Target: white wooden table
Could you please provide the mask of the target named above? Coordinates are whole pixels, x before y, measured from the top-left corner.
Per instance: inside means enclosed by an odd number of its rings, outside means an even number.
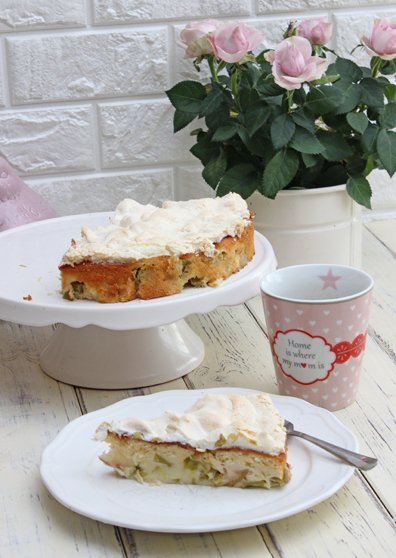
[[[52,332],[51,327],[33,328],[0,321],[0,558],[125,557],[274,557],[281,558],[360,557],[387,558],[395,555],[396,541],[393,518],[396,506],[395,422],[394,417],[396,357],[396,222],[380,221],[367,224],[364,233],[364,268],[376,279],[368,342],[357,403],[335,414],[359,437],[361,451],[379,457],[379,466],[366,473],[356,472],[343,488],[325,502],[297,515],[265,525],[224,532],[185,535],[132,531],[96,522],[68,510],[50,496],[40,480],[39,466],[42,450],[68,422],[81,415],[134,395],[169,389],[188,389],[222,386],[240,386],[276,393],[270,349],[266,338],[261,303],[258,298],[238,307],[225,307],[206,315],[193,315],[187,320],[205,343],[206,357],[201,365],[184,378],[151,388],[122,391],[99,391],[79,388],[59,383],[44,374],[38,364],[39,354]]]

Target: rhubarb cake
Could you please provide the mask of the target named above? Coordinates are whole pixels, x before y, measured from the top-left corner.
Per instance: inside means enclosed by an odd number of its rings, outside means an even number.
[[[113,217],[107,225],[92,229],[86,226],[81,229],[81,239],[72,241],[60,264],[62,295],[68,299],[89,299],[104,303],[123,302],[137,298],[148,299],[179,293],[186,284],[198,287],[208,285],[213,287],[246,265],[254,256],[254,228],[250,212],[245,201],[237,193],[231,193],[223,197],[199,199],[179,202],[167,201],[160,207],[140,204],[132,199],[125,199],[117,207]]]
[[[268,488],[281,486],[289,480],[290,474],[287,462],[287,437],[282,417],[266,393],[257,393],[246,395],[208,393],[201,398],[189,409],[183,413],[167,411],[159,417],[148,420],[137,417],[119,421],[105,422],[98,427],[95,438],[109,443],[109,450],[100,456],[101,460],[116,471],[121,476],[150,484],[171,483],[209,485],[213,486],[256,487]]]

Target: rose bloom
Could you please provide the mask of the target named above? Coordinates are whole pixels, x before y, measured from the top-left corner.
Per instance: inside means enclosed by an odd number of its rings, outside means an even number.
[[[229,63],[235,63],[239,62],[245,57],[247,53],[258,47],[262,41],[262,34],[256,29],[243,23],[228,22],[222,25],[207,37],[212,46],[214,54],[220,59]]]
[[[396,21],[389,21],[386,19],[376,19],[370,36],[371,37],[363,36],[361,40],[367,50],[371,56],[377,56],[385,60],[392,60],[396,58]]]
[[[195,58],[207,54],[212,54],[213,50],[211,45],[207,38],[207,34],[216,30],[221,24],[221,23],[215,20],[209,19],[201,21],[191,22],[181,31],[180,36],[181,41],[186,47],[185,56],[189,58]]]
[[[324,45],[330,40],[332,33],[333,28],[333,24],[325,20],[321,19],[309,19],[301,22],[297,29],[297,35],[305,38],[309,40],[311,44],[320,45]]]
[[[266,60],[272,64],[272,72],[276,83],[285,89],[292,90],[301,88],[302,83],[311,81],[320,78],[326,70],[328,64],[327,60],[316,56],[312,56],[312,48],[311,44],[306,38],[294,36],[285,39],[278,45],[274,51],[267,52],[265,55]]]

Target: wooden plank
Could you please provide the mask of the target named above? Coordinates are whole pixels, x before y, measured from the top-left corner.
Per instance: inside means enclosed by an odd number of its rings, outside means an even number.
[[[396,513],[396,492],[390,488],[396,484],[396,468],[395,455],[393,449],[396,445],[395,425],[396,375],[396,365],[389,351],[384,352],[383,348],[374,329],[372,331],[373,337],[369,336],[363,362],[357,401],[349,407],[335,413],[345,425],[357,435],[362,453],[373,454],[379,457],[379,463],[376,468],[365,474],[368,479],[388,509],[394,514]],[[254,309],[255,315],[260,321],[260,299],[250,301],[249,307]],[[384,316],[384,308],[380,309]]]
[[[396,492],[394,488],[396,484],[396,457],[394,451],[396,444],[396,432],[394,426],[396,422],[395,410],[396,388],[396,367],[392,361],[381,349],[375,341],[369,339],[364,357],[362,370],[356,402],[346,408],[335,413],[340,420],[357,435],[362,453],[378,456],[379,462],[375,468],[363,474],[373,488],[375,492],[392,515],[396,516]]]
[[[186,381],[190,387],[196,388],[230,386],[257,389],[271,393],[276,393],[276,386],[269,344],[265,335],[247,310],[243,305],[232,307],[224,307],[205,315],[194,315],[189,318],[189,324],[197,330],[201,329],[200,337],[204,341],[206,353],[205,361],[187,376]]]
[[[42,373],[38,365],[38,354],[51,333],[51,328],[28,328],[0,322],[0,385],[1,431],[6,442],[0,455],[2,494],[0,510],[0,556],[86,556],[211,556],[271,556],[278,557],[321,556],[322,549],[326,547],[326,555],[387,556],[393,554],[394,534],[387,509],[393,513],[396,503],[394,493],[394,435],[392,431],[395,387],[395,356],[396,334],[394,326],[396,302],[394,288],[396,223],[387,224],[369,223],[364,236],[364,266],[374,277],[376,284],[371,320],[371,338],[368,343],[357,403],[336,414],[360,438],[362,451],[380,456],[378,467],[363,475],[357,474],[335,495],[319,506],[290,518],[255,528],[216,533],[186,535],[149,533],[114,528],[85,518],[66,509],[48,495],[39,478],[38,465],[42,449],[67,422],[87,412],[106,406],[126,397],[165,390],[225,386],[248,387],[276,393],[276,385],[268,341],[265,337],[262,306],[259,296],[248,303],[249,309],[243,306],[219,309],[206,315],[191,316],[188,321],[205,343],[206,355],[203,363],[183,379],[140,390],[97,390],[77,389],[55,382]]]
[[[274,391],[274,376],[268,343],[263,343],[264,335],[259,327],[242,307],[220,309],[206,316],[194,316],[194,320],[201,322],[207,339],[216,339],[205,362],[188,376],[187,381],[194,388],[210,385],[237,385]],[[362,450],[384,457],[378,468],[366,473],[366,477],[374,486],[385,503],[392,509],[394,504],[392,487],[394,482],[393,456],[390,447],[392,442],[389,425],[394,423],[390,409],[391,405],[384,394],[394,391],[394,369],[393,364],[376,343],[369,340],[367,352],[368,357],[363,374],[361,393],[358,403],[346,410],[336,413],[346,425],[356,432],[362,443]],[[358,482],[340,491],[345,494],[333,496],[326,505],[314,510],[318,520],[317,528],[320,537],[328,538],[327,527],[327,519],[328,507],[335,506],[333,498],[337,497],[337,522],[341,516],[343,527],[339,529],[346,544],[354,545],[354,533],[345,528],[351,517],[358,509],[351,511],[351,506],[355,500],[361,501],[363,493],[373,521],[389,534],[389,515],[374,493],[367,491],[368,487],[362,477],[358,477]],[[279,537],[275,531],[274,543],[282,555],[294,557],[292,550],[288,553],[288,545],[282,530]],[[381,370],[379,374],[373,378],[369,371],[373,370],[373,363],[377,363]],[[352,495],[346,499],[345,491]],[[310,512],[305,512],[305,518],[309,517]],[[300,541],[300,548],[307,550]],[[254,361],[249,360],[254,354]],[[247,381],[243,378],[246,373]],[[323,524],[322,532],[319,528]]]
[[[111,526],[92,521],[69,511],[50,496],[40,480],[38,467],[43,449],[70,420],[80,414],[79,406],[72,387],[58,384],[43,373],[38,364],[38,354],[51,333],[51,328],[30,328],[0,321],[0,417],[2,446],[0,456],[1,485],[0,526],[0,555],[9,558],[37,558],[45,556],[77,556],[118,557],[122,555],[120,545]]]
[[[248,528],[239,530],[225,531],[216,533],[178,534],[155,533],[139,531],[128,531],[127,536],[128,547],[133,550],[132,556],[171,558],[184,558],[188,557],[199,558],[212,558],[216,557],[229,558],[240,558],[244,557],[253,558],[277,558],[279,554],[270,552],[264,543],[262,537],[256,528]]]
[[[77,388],[77,391],[79,399],[83,412],[91,412],[106,407],[124,399],[136,396],[145,395],[162,391],[169,390],[188,389],[182,378],[168,382],[143,388],[119,390],[99,390],[93,389]]]
[[[129,556],[161,556],[173,558],[189,556],[199,557],[216,556],[226,556],[238,558],[246,552],[251,556],[264,557],[279,556],[269,552],[261,536],[256,528],[249,528],[225,533],[201,534],[177,534],[155,533],[125,529],[120,529],[120,536]],[[78,389],[83,407],[88,412],[104,407],[125,398],[140,395],[175,389],[187,389],[186,382],[190,385],[189,376],[184,379],[180,379],[150,387],[133,390],[115,390],[114,391]],[[199,368],[204,370],[213,368],[209,363],[212,353],[210,349],[212,345],[207,343],[205,360]],[[201,328],[200,321],[196,321],[195,317],[190,317],[188,321],[198,334]],[[201,317],[205,323],[211,320],[206,317]],[[200,333],[202,339],[206,341],[205,336]],[[195,369],[191,374],[197,373]]]
[[[374,221],[366,223],[365,227],[378,239],[396,256],[396,225],[395,220],[382,220],[380,221]]]
[[[364,357],[357,402],[345,409],[335,413],[357,436],[361,443],[361,451],[378,456],[381,460],[376,468],[365,475],[388,509],[394,515],[396,508],[396,492],[390,488],[395,485],[396,477],[396,468],[395,457],[392,448],[396,447],[395,431],[392,427],[395,423],[396,375],[396,360],[394,350],[396,343],[396,331],[394,327],[396,302],[395,278],[396,274],[396,262],[386,245],[382,243],[368,231],[364,232],[364,268],[373,275],[375,282],[374,295],[370,318],[370,336]],[[265,327],[263,311],[260,296],[248,302],[248,306],[259,323]],[[393,238],[390,231],[396,232],[396,222],[392,221],[382,228],[382,223],[374,223],[376,231],[380,231],[388,240]]]
[[[366,230],[364,236],[364,268],[370,273],[374,280],[373,301],[370,313],[370,326],[378,341],[388,353],[396,361],[396,329],[394,326],[396,315],[396,261],[394,253],[391,252],[388,247],[370,232]],[[396,237],[396,222],[394,222],[394,234]]]
[[[395,539],[395,533],[393,523],[373,502],[372,495],[356,473],[345,486],[329,499],[311,509],[280,521],[271,523],[267,526],[283,558],[320,558],[325,556],[334,558],[339,557],[389,557],[394,555]]]

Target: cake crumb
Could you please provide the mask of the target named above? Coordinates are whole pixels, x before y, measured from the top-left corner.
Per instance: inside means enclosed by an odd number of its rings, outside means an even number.
[[[32,297],[29,293],[27,296],[23,296],[23,300],[31,301],[32,299]]]

